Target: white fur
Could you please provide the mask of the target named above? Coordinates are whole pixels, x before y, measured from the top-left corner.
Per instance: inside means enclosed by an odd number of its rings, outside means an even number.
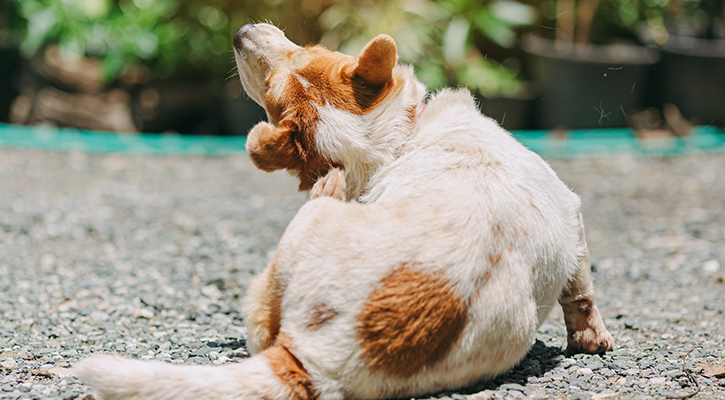
[[[396,157],[372,170],[359,203],[320,198],[306,203],[289,226],[278,247],[277,272],[285,289],[283,308],[283,331],[299,344],[296,354],[312,375],[347,398],[375,398],[412,395],[461,386],[483,378],[491,378],[510,369],[527,353],[539,325],[546,317],[577,266],[580,200],[560,181],[542,159],[526,149],[490,119],[480,115],[468,91],[445,91],[432,98],[403,146],[368,150],[380,159],[392,153]],[[466,300],[479,296],[470,304],[468,326],[445,360],[429,367],[412,378],[403,379],[367,369],[360,357],[355,332],[357,312],[382,279],[403,263],[417,261],[452,280]],[[306,316],[315,304],[334,304],[337,309],[347,311],[317,332],[306,329]],[[390,120],[383,112],[379,121],[369,121],[371,115],[357,117],[339,112],[335,115],[365,121],[357,126],[369,126]],[[498,224],[515,246],[509,251],[491,233]],[[472,285],[476,278],[490,270],[493,276],[483,292]],[[503,253],[499,264],[493,269],[488,257],[493,250]],[[512,228],[527,232],[527,237],[511,238]],[[335,145],[347,146],[350,141],[341,138]],[[365,145],[367,139],[360,139],[351,146]],[[501,353],[503,359],[493,360],[489,355]],[[347,154],[346,148],[337,148],[337,154]],[[349,153],[366,152],[354,147]]]
[[[240,363],[222,367],[212,366],[180,366],[157,362],[145,362],[108,355],[89,357],[73,367],[75,376],[92,386],[98,388],[104,400],[129,399],[181,400],[179,399],[207,400],[256,399],[285,400],[290,399],[290,392],[281,383],[263,357],[250,358]]]
[[[284,233],[271,268],[257,278],[247,300],[249,332],[248,345],[253,354],[263,350],[264,326],[255,325],[270,278],[277,280],[281,297],[281,331],[295,344],[290,350],[310,375],[320,399],[369,399],[410,396],[459,387],[506,372],[524,357],[533,342],[537,330],[568,284],[584,267],[586,247],[579,217],[580,201],[541,158],[517,142],[491,119],[480,114],[471,95],[466,90],[443,90],[424,106],[425,90],[409,67],[397,66],[393,75],[400,86],[370,114],[357,115],[320,104],[316,143],[320,152],[345,169],[348,202],[324,196],[305,203]],[[361,357],[361,340],[356,333],[361,308],[385,277],[405,263],[417,263],[424,271],[446,277],[457,289],[467,306],[467,324],[444,358],[405,378],[369,368]],[[160,364],[123,361],[113,358],[91,358],[77,366],[78,376],[101,391],[106,400],[133,397],[150,399],[249,398],[282,398],[285,389],[271,371],[263,353],[236,365],[221,367],[177,367]],[[245,89],[257,100],[266,89],[260,87],[273,66],[255,72],[259,60],[246,61],[237,53]],[[310,329],[310,311],[321,304],[333,307],[337,315],[321,326]],[[272,29],[262,27],[259,38],[290,48]],[[276,47],[253,46],[263,60],[274,59]],[[591,279],[582,275],[580,286],[591,289]],[[418,120],[410,121],[410,109],[414,110]]]
[[[411,128],[407,108],[413,105],[419,113],[422,108],[422,101],[426,94],[426,88],[415,77],[411,66],[396,66],[392,75],[403,82],[402,86],[381,106],[364,115],[356,115],[349,112],[337,109],[330,105],[318,106],[320,121],[317,127],[316,140],[319,152],[328,156],[334,162],[345,166],[348,199],[355,199],[362,194],[372,173],[382,166],[392,162],[410,134]]]

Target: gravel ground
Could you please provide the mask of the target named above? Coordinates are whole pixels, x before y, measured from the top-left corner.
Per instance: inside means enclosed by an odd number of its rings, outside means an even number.
[[[68,374],[68,367],[84,356],[99,352],[113,352],[133,357],[189,364],[225,364],[247,356],[239,304],[250,278],[267,263],[286,224],[306,198],[295,191],[296,181],[282,173],[268,174],[255,170],[245,155],[218,158],[105,155],[0,149],[0,399],[94,399],[92,391]],[[565,330],[559,309],[544,325],[529,356],[509,374],[454,393],[442,393],[423,398],[472,399],[507,398],[624,399],[683,395],[696,390],[681,366],[686,352],[685,366],[701,386],[697,399],[725,399],[725,376],[708,378],[708,365],[721,367],[725,361],[725,214],[725,154],[658,159],[625,158],[557,160],[550,162],[562,178],[582,196],[599,306],[608,327],[616,341],[616,349],[603,356],[564,356]]]

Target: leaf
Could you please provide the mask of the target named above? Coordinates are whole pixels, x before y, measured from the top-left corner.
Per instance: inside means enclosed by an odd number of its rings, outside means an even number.
[[[510,25],[502,20],[494,17],[488,9],[482,9],[475,17],[474,22],[476,26],[486,37],[503,47],[510,48],[515,44],[516,38],[516,34],[512,29]]]
[[[722,365],[712,365],[709,361],[705,360],[698,365],[702,368],[701,376],[702,375],[708,378],[715,377],[725,377],[725,367]]]
[[[466,48],[468,41],[470,27],[470,23],[463,18],[457,17],[450,22],[444,34],[443,41],[443,45],[444,55],[446,62],[453,66],[458,66],[464,61],[465,57]]]

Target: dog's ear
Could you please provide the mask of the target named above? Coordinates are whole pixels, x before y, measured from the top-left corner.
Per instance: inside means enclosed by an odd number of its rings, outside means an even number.
[[[256,167],[267,172],[271,172],[281,169],[289,169],[293,170],[301,168],[301,162],[297,147],[294,143],[290,129],[280,129],[269,123],[265,122],[260,122],[251,129],[248,135],[246,145],[246,149]]]
[[[357,57],[357,64],[354,70],[354,75],[359,77],[369,84],[376,86],[382,85],[392,78],[392,72],[397,62],[398,57],[396,44],[392,37],[384,34],[380,34],[368,42]]]

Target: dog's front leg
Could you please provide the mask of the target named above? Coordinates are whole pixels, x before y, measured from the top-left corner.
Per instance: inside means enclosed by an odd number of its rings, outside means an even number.
[[[580,236],[578,250],[578,270],[569,281],[566,287],[560,295],[559,302],[563,309],[565,322],[567,330],[567,354],[585,353],[598,354],[613,349],[614,345],[613,338],[604,325],[595,301],[589,254],[585,238],[583,221],[580,214]]]

